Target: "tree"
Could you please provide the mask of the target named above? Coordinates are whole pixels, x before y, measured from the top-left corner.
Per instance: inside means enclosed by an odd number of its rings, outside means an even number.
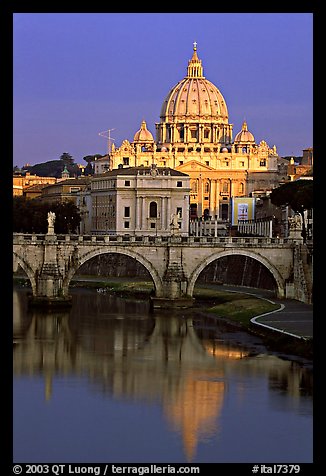
[[[304,216],[304,212],[313,208],[313,180],[300,179],[298,180],[289,182],[273,190],[270,196],[272,204],[279,206],[290,206],[293,211],[300,214],[302,219],[302,232],[303,242],[306,243],[306,229]]]
[[[85,168],[85,175],[92,175],[94,171],[94,169],[92,165],[92,161],[93,161],[103,156],[100,154],[95,154],[93,155],[88,155],[83,157],[83,161],[84,159],[87,163],[87,165]]]
[[[54,227],[56,233],[62,234],[73,233],[77,231],[81,220],[80,214],[77,206],[71,201],[68,200],[64,202],[57,202],[51,205],[51,210],[55,213],[56,217]]]
[[[55,212],[56,217],[54,227],[55,233],[62,234],[77,232],[81,219],[78,208],[73,202],[69,201],[63,202],[45,203],[36,198],[34,199],[26,199],[26,197],[13,197],[13,231],[21,233],[35,233],[46,234],[48,225],[47,220],[47,215],[49,211]]]
[[[72,165],[74,164],[74,160],[71,154],[65,152],[60,156],[60,160],[64,162],[65,165]]]

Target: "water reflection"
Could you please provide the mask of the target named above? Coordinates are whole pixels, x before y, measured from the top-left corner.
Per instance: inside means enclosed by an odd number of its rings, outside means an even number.
[[[286,395],[290,407],[300,411],[300,397],[312,391],[311,373],[293,362],[280,359],[276,356],[259,353],[247,341],[247,347],[238,343],[239,333],[228,333],[211,321],[207,322],[178,314],[151,314],[147,301],[128,300],[84,290],[75,292],[72,310],[45,314],[39,310],[27,310],[24,294],[14,289],[14,376],[42,375],[44,382],[44,399],[49,400],[52,396],[52,381],[55,376],[86,375],[95,390],[120,401],[157,402],[163,410],[166,422],[172,431],[181,436],[187,461],[193,461],[199,444],[208,441],[220,431],[223,408],[235,395],[239,405],[245,400],[248,384],[253,378],[264,377],[273,393],[281,392]],[[279,401],[273,397],[273,405]],[[284,412],[284,403],[279,406]]]

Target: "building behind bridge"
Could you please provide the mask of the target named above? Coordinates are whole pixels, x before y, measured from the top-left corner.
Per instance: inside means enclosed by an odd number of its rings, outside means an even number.
[[[259,234],[261,230],[269,236],[287,236],[287,224],[288,210],[285,214],[271,206],[269,195],[273,189],[290,180],[295,180],[313,168],[313,148],[303,149],[303,158],[300,164],[279,156],[274,144],[271,148],[264,139],[258,143],[245,120],[233,140],[233,126],[230,122],[226,101],[219,89],[205,77],[202,62],[197,55],[197,44],[194,44],[192,57],[189,61],[185,77],[172,87],[163,101],[160,113],[160,122],[155,124],[156,134],[155,140],[144,119],[131,141],[125,139],[119,147],[110,143],[108,153],[101,157],[94,156],[94,176],[75,179],[62,176],[61,182],[30,191],[47,201],[72,199],[80,209],[82,219],[80,233],[163,234],[168,234],[172,216],[177,216],[181,234],[229,234],[234,199],[256,199],[255,215],[250,221],[260,220],[259,224],[251,223],[245,228],[249,234]],[[272,222],[273,229],[266,227],[264,221]]]
[[[263,139],[258,143],[248,127],[247,121],[243,121],[242,127],[233,140],[233,124],[229,123],[229,116],[226,101],[219,89],[204,76],[203,65],[197,54],[197,45],[195,42],[192,57],[189,61],[185,77],[172,87],[163,101],[160,114],[160,122],[155,124],[156,134],[155,140],[144,119],[131,142],[126,138],[118,148],[111,144],[107,155],[94,159],[95,175],[120,167],[150,167],[153,163],[158,167],[169,167],[190,176],[190,218],[207,218],[230,221],[232,197],[250,197],[253,193],[266,194],[288,179],[287,174],[288,160],[280,158],[275,145],[271,147]]]

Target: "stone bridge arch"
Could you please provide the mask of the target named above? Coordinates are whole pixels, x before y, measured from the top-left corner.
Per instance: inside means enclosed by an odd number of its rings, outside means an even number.
[[[26,274],[30,281],[32,289],[33,295],[37,295],[37,287],[36,272],[32,268],[26,261],[24,258],[14,251],[13,252],[13,267],[14,271],[16,271],[18,267],[19,264],[23,270]]]
[[[134,259],[143,265],[149,273],[153,281],[155,289],[155,295],[159,297],[163,296],[163,287],[162,280],[157,271],[150,261],[138,252],[130,249],[114,247],[106,248],[101,247],[86,252],[82,254],[76,259],[72,258],[70,263],[69,268],[63,281],[63,294],[68,296],[68,290],[70,282],[72,278],[79,268],[87,261],[97,256],[104,254],[108,254],[112,253],[121,254],[128,256]]]
[[[226,256],[235,255],[240,255],[244,256],[249,257],[259,262],[268,269],[271,273],[276,283],[277,289],[277,293],[279,297],[285,297],[285,282],[277,268],[266,258],[260,254],[249,250],[233,249],[217,252],[215,252],[202,261],[198,267],[194,269],[189,277],[188,281],[187,294],[191,296],[193,295],[194,287],[197,280],[200,274],[208,265],[214,261]]]

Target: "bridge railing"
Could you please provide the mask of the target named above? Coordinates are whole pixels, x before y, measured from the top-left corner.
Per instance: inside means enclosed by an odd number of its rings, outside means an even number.
[[[56,235],[52,235],[52,240],[60,244],[72,242],[82,244],[89,244],[93,243],[99,245],[115,244],[124,245],[137,244],[141,245],[180,244],[186,245],[199,244],[211,246],[221,246],[225,245],[242,246],[272,246],[293,244],[293,240],[289,238],[250,237],[231,237],[233,236],[217,237],[203,236],[199,237],[191,236],[144,236],[122,235],[67,235],[60,234]],[[37,244],[42,242],[46,242],[47,235],[43,234],[31,234],[13,233],[13,244],[22,244],[26,243]]]

